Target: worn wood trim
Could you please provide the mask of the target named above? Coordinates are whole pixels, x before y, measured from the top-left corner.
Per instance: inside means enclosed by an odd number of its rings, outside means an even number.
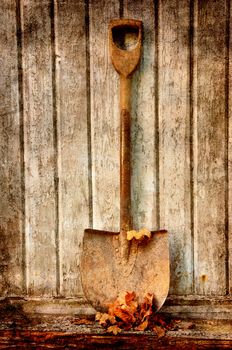
[[[194,84],[197,96],[194,102],[195,116],[194,146],[195,160],[194,164],[195,226],[195,244],[194,248],[195,260],[195,290],[197,294],[220,295],[227,294],[226,281],[227,277],[225,261],[227,253],[226,240],[226,205],[225,201],[226,185],[226,145],[227,139],[225,107],[226,102],[225,89],[225,74],[226,20],[226,1],[217,1],[211,2],[195,2],[195,41],[196,49],[195,53]]]
[[[232,319],[232,301],[231,297],[221,297],[213,298],[197,297],[193,295],[187,297],[181,296],[172,296],[167,299],[161,310],[161,313],[170,314],[174,317],[189,319],[187,318],[202,319],[228,320]],[[11,305],[16,307],[20,307],[25,314],[52,315],[94,315],[96,311],[94,310],[82,296],[74,298],[24,298],[26,297],[18,298],[0,298],[0,307],[4,308],[7,305]]]
[[[89,214],[91,207],[89,192],[88,153],[88,114],[87,116],[88,91],[87,87],[88,71],[86,56],[87,47],[86,28],[86,24],[85,17],[89,15],[85,11],[85,1],[80,1],[71,0],[64,2],[57,2],[55,14],[56,41],[57,101],[58,136],[58,166],[59,186],[58,190],[59,196],[59,245],[60,293],[66,297],[79,295],[81,292],[81,285],[79,273],[79,255],[81,251],[81,245],[84,229],[90,226]]]
[[[166,301],[161,311],[165,313],[171,314],[174,317],[189,318],[189,317],[197,319],[223,319],[227,320],[232,319],[232,300],[231,296],[210,297],[202,296],[190,295],[188,296],[169,296]]]
[[[181,294],[185,293],[187,294],[192,293],[193,285],[193,275],[191,217],[191,176],[190,153],[190,97],[189,93],[190,87],[189,71],[190,57],[190,3],[188,0],[178,1],[168,0],[170,1],[160,1],[158,14],[159,22],[159,33],[158,37],[159,49],[159,88],[158,92],[159,96],[159,107],[158,111],[159,125],[159,164],[160,174],[159,178],[160,194],[160,225],[169,231],[170,249],[170,266],[171,270],[170,275],[170,293]]]
[[[23,257],[24,259],[23,218],[23,157],[22,132],[23,132],[21,108],[22,108],[21,71],[20,12],[15,0],[0,1],[0,43],[1,47],[0,54],[0,96],[1,100],[0,107],[0,181],[0,295],[16,295],[21,294],[25,286],[25,279]]]
[[[44,298],[36,297],[38,298],[20,297],[4,297],[0,298],[0,310],[8,309],[12,307],[16,309],[20,309],[26,315],[41,315],[42,317],[48,315],[67,315],[86,315],[90,316],[95,314],[96,312],[87,302],[81,295],[74,298]],[[1,313],[3,316],[3,311]]]
[[[56,165],[55,158],[56,154],[53,100],[53,49],[52,44],[53,30],[51,19],[52,8],[50,0],[39,2],[35,0],[21,2],[22,19],[23,83],[24,111],[25,189],[25,224],[26,246],[27,292],[31,295],[56,295],[56,257],[57,211],[55,178],[56,174]]]

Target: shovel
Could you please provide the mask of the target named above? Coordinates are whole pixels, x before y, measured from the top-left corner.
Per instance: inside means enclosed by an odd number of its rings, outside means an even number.
[[[166,299],[169,288],[169,254],[168,235],[167,230],[151,231],[151,238],[139,241],[134,239],[127,241],[127,231],[133,229],[131,214],[131,193],[130,138],[130,102],[131,78],[140,61],[142,42],[142,22],[138,20],[126,19],[119,19],[110,21],[109,36],[110,53],[113,65],[120,77],[120,232],[113,232],[91,229],[84,230],[83,249],[81,260],[81,277],[83,290],[87,299],[97,311],[105,311],[110,303],[114,302],[121,292],[134,291],[141,302],[146,293],[153,293],[156,311],[160,308]]]

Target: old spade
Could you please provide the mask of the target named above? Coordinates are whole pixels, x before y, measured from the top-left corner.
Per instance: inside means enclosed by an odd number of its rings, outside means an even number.
[[[138,241],[134,240],[128,241],[126,235],[133,227],[131,215],[131,193],[130,134],[131,117],[130,112],[131,78],[139,63],[141,54],[142,42],[142,22],[138,20],[126,19],[118,19],[110,21],[109,32],[109,43],[112,62],[120,77],[120,232],[113,232],[90,229],[85,229],[83,241],[83,250],[81,258],[81,277],[83,290],[88,301],[98,310],[106,310],[109,304],[114,301],[120,292],[127,291],[135,291],[140,301],[147,292],[154,294],[157,310],[161,307],[167,296],[169,288],[169,257],[168,234],[166,230],[152,231],[152,237],[148,240]]]

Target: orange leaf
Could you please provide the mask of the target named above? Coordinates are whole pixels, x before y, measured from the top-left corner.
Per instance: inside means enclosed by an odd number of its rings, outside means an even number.
[[[148,326],[148,320],[147,319],[139,325],[136,329],[136,330],[140,331],[144,331]]]
[[[127,323],[131,323],[135,322],[135,318],[128,308],[127,307],[123,305],[122,307],[116,307],[114,310],[114,315],[119,318],[124,322]]]
[[[125,302],[128,306],[132,301],[134,301],[136,296],[135,292],[128,292],[130,291],[126,292],[125,297]]]
[[[92,324],[93,324],[93,321],[88,319],[75,319],[70,322],[77,325],[87,324],[85,325]]]
[[[97,313],[95,317],[96,321],[99,321],[99,324],[105,326],[107,325],[107,323],[115,324],[116,322],[115,317],[110,315],[106,313]]]
[[[143,321],[146,317],[149,317],[153,312],[152,308],[153,302],[153,294],[149,293],[147,293],[144,298],[144,300],[142,304],[141,303],[141,308],[140,315]]]
[[[108,333],[114,333],[112,334],[116,335],[122,331],[117,325],[114,325],[107,328],[107,330]]]
[[[153,330],[156,334],[158,338],[159,339],[165,336],[165,331],[162,327],[156,326],[152,328],[154,329]]]
[[[153,303],[154,295],[150,293],[147,293],[144,298],[144,302],[149,305],[152,305]]]
[[[102,313],[98,312],[97,312],[95,316],[95,321],[99,321],[101,319]]]
[[[122,305],[126,304],[126,295],[131,293],[129,292],[122,292],[122,294],[121,292],[116,300],[116,303],[120,305]]]
[[[191,322],[182,322],[181,326],[180,327],[180,328],[185,330],[190,329],[192,329],[196,327],[197,326],[193,323]]]

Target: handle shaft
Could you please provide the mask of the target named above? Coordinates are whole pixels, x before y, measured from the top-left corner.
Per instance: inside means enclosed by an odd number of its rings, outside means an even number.
[[[126,231],[130,230],[132,226],[131,209],[131,171],[130,158],[131,132],[130,128],[131,122],[131,112],[130,114],[131,106],[130,98],[131,96],[131,79],[120,75],[120,230],[122,234]]]

